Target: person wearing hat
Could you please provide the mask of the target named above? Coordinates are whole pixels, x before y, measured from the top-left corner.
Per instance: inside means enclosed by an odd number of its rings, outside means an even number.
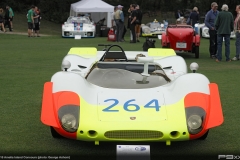
[[[123,42],[122,37],[123,32],[124,28],[124,17],[123,13],[121,9],[124,7],[120,5],[118,5],[117,8],[118,8],[114,15],[114,19],[116,24],[117,29],[116,40],[118,42]]]
[[[212,2],[211,5],[211,10],[207,12],[205,19],[205,24],[209,29],[209,33],[210,39],[209,37],[210,47],[209,45],[210,58],[214,59],[216,58],[217,50],[217,31],[216,31],[214,23],[216,19],[219,12],[217,9],[218,9],[218,4],[216,2]]]

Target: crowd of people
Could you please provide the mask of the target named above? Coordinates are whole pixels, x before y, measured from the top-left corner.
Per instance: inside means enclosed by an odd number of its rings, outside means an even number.
[[[36,6],[32,5],[31,8],[30,10],[29,8],[27,15],[28,31],[28,37],[40,37],[39,33],[40,27],[41,14],[40,9]]]
[[[30,10],[29,10],[27,14],[28,32],[28,37],[40,37],[39,33],[40,27],[41,14],[40,9],[36,6],[32,5]],[[14,31],[13,30],[13,23],[14,13],[11,7],[7,5],[5,12],[3,8],[0,8],[0,27],[3,32],[6,33],[7,30],[5,29],[8,27],[10,32]]]
[[[10,32],[13,30],[13,23],[14,13],[11,7],[7,5],[6,6],[5,12],[3,8],[0,8],[0,25],[1,29],[5,34],[6,30],[6,27],[8,27]]]
[[[237,14],[235,21],[232,13],[228,11],[229,9],[227,4],[222,5],[221,11],[218,11],[218,5],[215,1],[211,3],[211,8],[206,14],[204,23],[209,29],[209,50],[210,58],[214,58],[216,62],[222,61],[222,45],[225,40],[225,53],[226,61],[229,62],[233,60],[240,60],[240,5],[236,5],[236,9],[235,10]],[[129,28],[130,32],[130,43],[135,43],[140,42],[139,38],[140,34],[142,19],[142,12],[138,4],[131,4],[128,10],[127,23],[127,28],[125,25],[125,18],[122,5],[115,6],[114,11],[112,15],[112,27],[116,33],[116,42],[125,42],[124,36]],[[39,33],[41,16],[40,9],[36,6],[32,5],[28,12],[27,16],[28,30],[28,37],[40,37]],[[13,24],[14,12],[10,6],[6,5],[5,11],[3,8],[0,8],[0,26],[2,31],[6,33],[6,27],[8,27],[10,32],[13,31]],[[236,40],[235,44],[236,48],[236,54],[231,60],[230,55],[230,36],[232,31],[234,31],[236,36]],[[199,12],[197,7],[194,7],[192,11],[189,16],[190,21],[190,25],[194,26],[197,23],[199,23]],[[179,9],[175,14],[175,18],[178,19],[184,16],[182,12]]]
[[[224,40],[225,42],[225,54],[226,60],[227,62],[231,62],[233,60],[239,60],[240,42],[240,38],[239,34],[240,26],[237,25],[240,23],[239,15],[240,13],[239,11],[240,5],[236,6],[237,17],[236,18],[234,22],[233,14],[227,10],[229,10],[229,9],[227,4],[223,4],[220,13],[218,10],[218,5],[216,2],[212,2],[214,3],[211,3],[211,10],[208,11],[205,17],[205,24],[209,29],[209,37],[210,35],[209,42],[209,48],[210,58],[214,58],[216,62],[218,62],[222,61],[222,44]],[[230,56],[230,36],[232,31],[234,31],[236,35],[236,44],[235,42],[236,48],[236,55],[235,57],[231,59]]]
[[[210,58],[215,59],[216,62],[221,62],[222,60],[222,45],[224,40],[225,48],[225,53],[226,61],[230,63],[233,59],[235,61],[240,59],[240,5],[237,5],[235,10],[237,14],[237,15],[234,21],[233,14],[227,10],[229,10],[229,9],[227,4],[223,4],[220,12],[218,9],[218,5],[216,2],[212,2],[211,5],[211,9],[206,13],[204,22],[206,27],[208,27],[209,31],[209,50]],[[185,22],[190,25],[194,28],[196,23],[199,23],[200,19],[199,12],[197,7],[194,7],[192,11],[187,18],[188,20]],[[236,45],[236,53],[235,55],[231,60],[230,55],[230,36],[233,31],[235,32],[236,38],[235,47]],[[175,14],[175,19],[179,19],[185,15],[179,9]]]
[[[128,20],[127,27],[130,31],[130,43],[134,43],[139,42],[141,41],[139,40],[142,17],[142,12],[140,9],[139,5],[135,4],[131,4],[128,10],[128,17],[127,22]],[[127,31],[127,30],[124,23],[125,19],[125,17],[122,8],[124,7],[121,5],[117,5],[119,6],[115,6],[114,11],[112,15],[112,27],[116,32],[116,42],[125,42],[125,41],[124,37]]]

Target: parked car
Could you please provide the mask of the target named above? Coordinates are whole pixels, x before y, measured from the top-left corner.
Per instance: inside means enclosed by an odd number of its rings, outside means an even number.
[[[152,141],[164,142],[169,145],[174,141],[185,141],[197,139],[206,139],[209,129],[219,126],[223,123],[223,116],[220,98],[217,84],[211,83],[207,77],[199,73],[195,73],[198,68],[198,63],[191,63],[190,68],[194,73],[188,73],[186,62],[181,56],[177,56],[173,49],[155,48],[150,48],[147,52],[141,51],[124,51],[119,45],[112,45],[105,51],[98,51],[93,47],[81,47],[71,48],[67,55],[63,58],[61,70],[56,72],[49,81],[44,84],[41,114],[41,122],[49,127],[54,138],[61,138],[63,137],[78,140],[95,142],[98,146],[100,141]],[[116,46],[116,51],[111,49]]]
[[[79,17],[70,16],[67,20],[62,26],[62,37],[66,37],[73,38],[77,35],[81,36],[82,37],[95,37],[96,28],[93,22],[91,22],[88,16],[77,16]]]
[[[204,23],[200,23],[199,25],[198,23],[198,32],[200,36],[201,37],[205,38],[209,38],[210,36],[208,30],[209,32],[209,28],[205,26],[205,24]],[[234,32],[235,31],[232,31],[230,37],[231,38],[235,38],[236,36]]]
[[[159,35],[160,35],[166,31],[167,24],[163,25],[165,24],[163,23],[158,22],[156,19],[154,21],[146,24],[142,24],[141,27],[141,33],[143,34],[140,34],[144,37],[153,37]]]
[[[193,53],[195,54],[195,58],[199,58],[199,52],[200,40],[200,36],[197,34],[195,32],[193,27],[189,25],[178,24],[176,25],[168,25],[166,32],[162,34],[162,38],[161,43],[163,48],[171,48],[176,51],[180,51]]]

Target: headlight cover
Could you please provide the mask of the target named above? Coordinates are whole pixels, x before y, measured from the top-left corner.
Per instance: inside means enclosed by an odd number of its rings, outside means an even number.
[[[80,111],[80,107],[75,105],[64,105],[66,106],[62,106],[58,111],[58,115],[59,121],[63,129],[68,132],[76,132],[78,128],[79,124],[79,117]]]
[[[203,128],[203,124],[206,114],[206,112],[201,107],[193,106],[194,107],[190,107],[186,108],[186,121],[189,133],[192,134],[196,134],[200,132]]]
[[[77,126],[76,123],[77,125],[77,120],[75,116],[71,114],[66,114],[62,117],[61,122],[61,123],[63,127],[66,131],[73,132],[75,132],[77,130]]]

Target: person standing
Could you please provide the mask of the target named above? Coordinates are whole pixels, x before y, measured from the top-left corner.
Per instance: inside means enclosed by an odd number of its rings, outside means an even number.
[[[139,5],[136,5],[136,10],[137,14],[136,25],[135,29],[136,33],[136,41],[139,42],[141,42],[139,40],[141,28],[142,18],[142,11],[140,9]]]
[[[131,18],[130,25],[130,29],[132,36],[132,41],[129,42],[132,43],[136,43],[136,37],[135,28],[136,22],[135,22],[137,18],[137,14],[136,9],[135,11],[136,5],[134,4],[132,4],[130,10],[131,8]]]
[[[34,38],[35,36],[35,32],[37,35],[37,37],[41,37],[39,35],[39,28],[40,30],[39,25],[39,21],[38,8],[39,7],[35,6],[35,9],[33,13],[34,24],[34,28],[33,31],[34,29],[33,34]]]
[[[111,20],[112,24],[112,28],[114,29],[115,35],[116,33],[116,24],[114,16],[115,16],[115,12],[117,11],[118,7],[116,5],[114,8],[114,12],[112,14],[112,22]]]
[[[122,35],[124,27],[124,18],[123,13],[120,8],[124,7],[120,5],[118,5],[118,8],[114,15],[114,17],[116,24],[117,29],[116,40],[118,42],[123,42],[122,37]]]
[[[231,61],[230,56],[230,35],[232,30],[233,32],[234,27],[234,23],[233,16],[231,12],[228,12],[228,5],[224,4],[223,5],[221,9],[223,10],[218,14],[218,15],[215,22],[215,27],[217,31],[217,45],[218,49],[216,62],[220,62],[222,59],[222,47],[223,37],[225,41],[225,51],[226,61],[229,62]]]
[[[175,18],[178,19],[182,17],[183,17],[183,13],[179,10],[175,13]]]
[[[9,9],[10,8],[6,7],[5,18],[5,22],[4,27],[7,26],[8,26],[10,33],[12,31],[10,21],[9,13]]]
[[[195,24],[199,22],[199,18],[198,9],[197,7],[194,7],[192,12],[191,13],[190,17],[191,25],[194,29],[195,28]]]
[[[9,17],[10,21],[11,29],[13,29],[13,21],[14,13],[12,9],[12,8],[7,5],[6,7],[8,8],[9,12]]]
[[[35,6],[33,5],[32,5],[30,10],[29,10],[27,15],[28,29],[28,37],[32,37],[32,30],[34,27],[34,18],[33,18]]]
[[[6,32],[4,25],[4,21],[3,10],[4,9],[0,8],[0,27],[2,28],[3,32]]]
[[[209,29],[209,36],[210,36],[209,40],[210,44],[209,46],[210,58],[216,59],[214,58],[216,58],[217,50],[217,32],[215,28],[214,23],[219,12],[217,9],[218,8],[218,4],[216,2],[212,2],[211,6],[211,10],[207,12],[205,19],[205,24]]]
[[[235,44],[236,48],[236,53],[235,57],[232,58],[233,61],[239,60],[240,56],[239,58],[240,52],[240,5],[237,5],[236,8],[237,15],[234,22],[234,31],[236,36],[236,40]]]
[[[122,41],[125,41],[124,37],[126,33],[127,30],[125,26],[124,21],[123,22],[123,28],[122,37]],[[121,8],[119,8],[122,12],[121,16],[123,16],[121,19],[125,20],[124,19],[124,14],[122,10],[123,6],[119,5],[117,6],[119,7]]]

